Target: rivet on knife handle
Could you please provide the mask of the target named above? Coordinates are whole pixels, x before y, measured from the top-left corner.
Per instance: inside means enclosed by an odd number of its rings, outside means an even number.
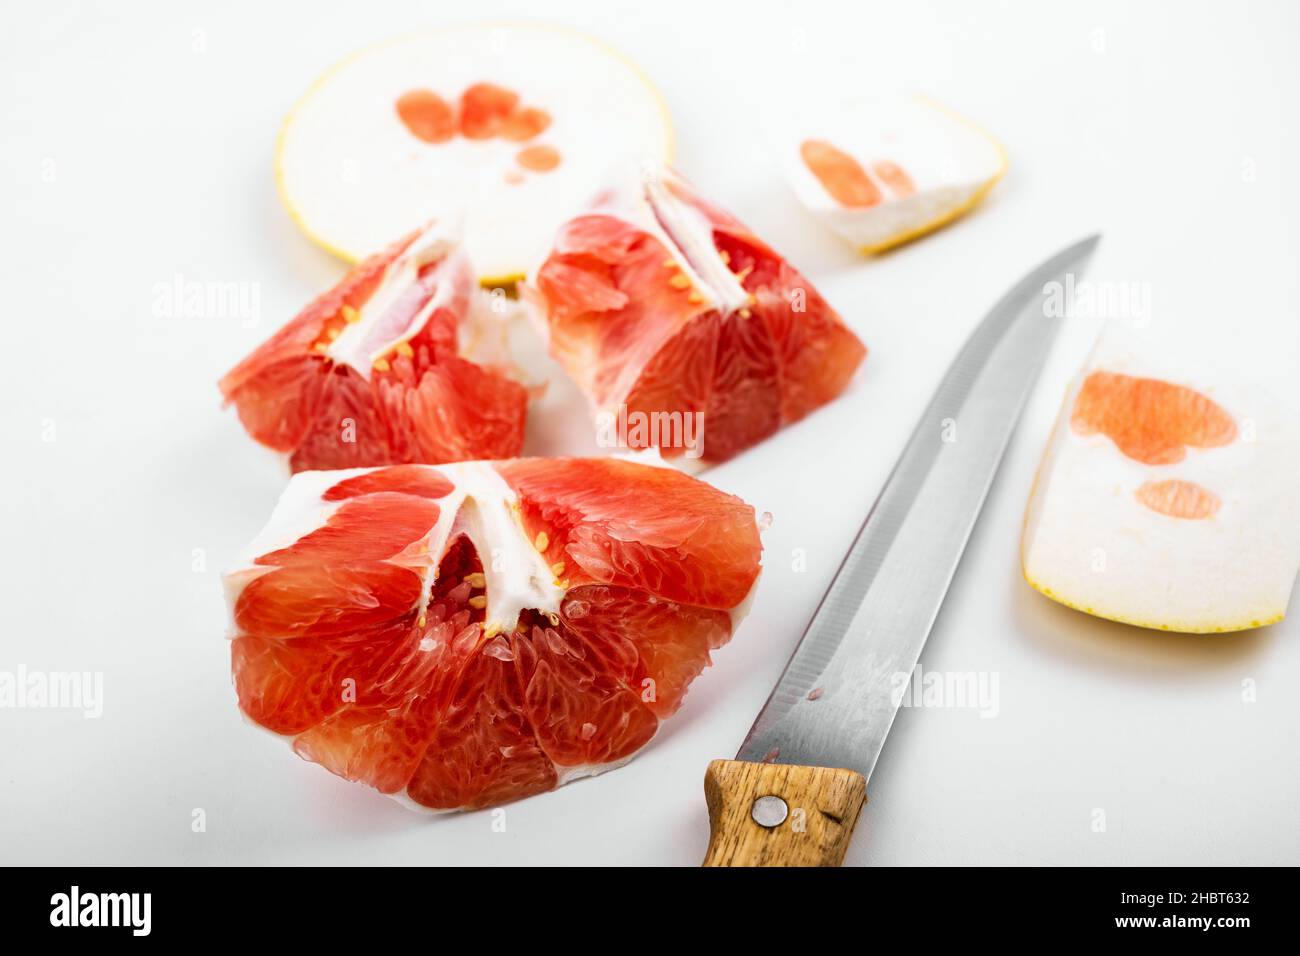
[[[866,800],[866,780],[861,774],[850,770],[719,760],[711,761],[704,781],[712,835],[703,866],[841,866],[860,812]]]

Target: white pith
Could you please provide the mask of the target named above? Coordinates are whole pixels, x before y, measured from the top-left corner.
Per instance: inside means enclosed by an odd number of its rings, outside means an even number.
[[[357,320],[346,324],[338,337],[328,346],[327,356],[335,362],[349,365],[368,381],[376,360],[388,355],[396,345],[417,335],[437,309],[443,307],[455,297],[456,291],[451,270],[457,263],[449,263],[448,275],[439,281],[430,299],[403,329],[376,347],[365,347],[371,331],[400,297],[416,283],[421,268],[459,254],[458,245],[460,230],[458,219],[453,217],[434,223],[412,242],[400,257],[389,263],[378,286],[359,311]]]
[[[1067,394],[1044,455],[1027,508],[1022,543],[1023,573],[1034,587],[1079,610],[1140,625],[1178,631],[1225,631],[1272,623],[1284,615],[1300,562],[1300,510],[1295,479],[1300,472],[1300,430],[1259,388],[1225,377],[1212,361],[1172,355],[1144,337],[1112,331],[1101,338]],[[1069,421],[1084,378],[1098,370],[1159,379],[1195,389],[1216,402],[1237,421],[1238,439],[1223,447],[1189,448],[1181,462],[1152,466],[1125,456],[1105,434],[1077,434]],[[1206,519],[1177,518],[1156,512],[1136,500],[1137,489],[1147,481],[1193,481],[1220,497],[1219,512]]]
[[[645,175],[644,200],[650,210],[652,230],[673,254],[682,272],[688,276],[705,301],[701,304],[726,314],[743,308],[749,301],[750,295],[722,259],[714,243],[712,223],[698,210],[675,195],[665,184],[666,170],[653,170]]]
[[[523,609],[534,609],[544,614],[557,613],[565,592],[556,581],[554,572],[526,534],[519,517],[517,497],[489,462],[469,462],[427,467],[442,474],[454,487],[445,497],[436,500],[441,510],[436,524],[417,545],[428,547],[422,556],[424,585],[417,610],[424,610],[441,560],[451,542],[463,533],[470,539],[479,555],[486,580],[485,630],[489,633],[514,630]],[[325,502],[320,497],[337,483],[376,469],[365,468],[336,471],[300,472],[292,477],[268,523],[224,578],[231,618],[240,593],[250,581],[274,568],[253,564],[257,556],[288,546],[325,523],[342,502]]]
[[[886,245],[944,219],[972,204],[1005,170],[1006,162],[1002,147],[977,127],[920,97],[858,97],[809,108],[789,128],[778,132],[783,165],[794,192],[805,207],[858,249]],[[858,208],[841,205],[806,165],[799,150],[806,140],[823,140],[855,158],[883,196],[875,206]],[[873,163],[885,160],[899,165],[913,181],[917,192],[901,198],[874,173]]]
[[[821,209],[818,214],[833,230],[848,240],[857,248],[870,248],[879,246],[942,218],[969,203],[987,181],[977,181],[954,185],[941,186],[900,199],[888,199],[873,207],[862,210],[845,208],[837,205]]]

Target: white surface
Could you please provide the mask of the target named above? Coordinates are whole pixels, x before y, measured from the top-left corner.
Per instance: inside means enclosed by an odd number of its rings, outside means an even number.
[[[240,720],[230,685],[218,572],[265,522],[285,477],[219,407],[215,379],[342,271],[298,234],[275,198],[269,158],[280,117],[320,69],[363,43],[452,19],[428,4],[155,4],[116,7],[45,3],[4,10],[0,56],[12,78],[0,94],[5,310],[3,603],[0,608],[0,669],[103,671],[103,717],[58,710],[0,710],[0,854],[7,863],[697,863],[707,837],[701,780],[707,760],[735,752],[951,353],[999,293],[1049,252],[1095,228],[1107,234],[1090,278],[1149,283],[1152,322],[1215,342],[1250,375],[1293,393],[1300,350],[1296,159],[1300,11],[1292,5],[1080,4],[749,4],[553,4],[552,19],[580,24],[626,51],[661,85],[677,122],[679,167],[806,271],[872,348],[862,377],[844,399],[709,476],[775,516],[755,610],[652,747],[622,770],[490,813],[428,819],[303,762]],[[1080,616],[1035,595],[1018,576],[1018,528],[1035,466],[1065,388],[1094,338],[1095,320],[1070,320],[1017,435],[922,661],[924,669],[997,673],[998,716],[961,708],[901,711],[874,777],[850,863],[1300,863],[1300,696],[1293,691],[1300,649],[1297,619],[1257,633],[1201,638],[1146,632]],[[877,261],[859,260],[797,206],[753,130],[790,76],[875,88],[917,88],[980,122],[1007,144],[1012,170],[982,210],[937,235]],[[256,284],[260,324],[168,307],[176,282]],[[543,4],[482,2],[474,15],[540,15]],[[193,809],[206,811],[206,833],[191,832]],[[794,548],[806,554],[806,572],[791,571]],[[1106,811],[1106,833],[1092,832],[1096,808]]]

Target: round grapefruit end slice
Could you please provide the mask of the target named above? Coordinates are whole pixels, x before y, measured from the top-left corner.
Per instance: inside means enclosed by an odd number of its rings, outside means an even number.
[[[556,236],[550,253],[524,292],[545,318],[551,350],[588,397],[601,430],[614,429],[615,444],[631,449],[657,448],[667,460],[715,463],[728,459],[841,394],[865,356],[867,350],[807,279],[736,219],[705,200],[669,168],[645,168],[597,196],[589,211],[565,223]]]
[[[232,671],[240,709],[257,724],[289,738],[299,756],[426,810],[474,809],[514,800],[617,765],[638,752],[680,705],[689,685],[732,634],[758,576],[761,547],[753,509],[738,499],[673,470],[607,459],[521,459],[436,466],[412,465],[294,475],[270,522],[225,580],[232,621]]]
[[[473,363],[461,355],[460,332],[476,290],[471,269],[451,227],[437,223],[400,241],[354,268],[339,284],[316,300],[227,374],[218,384],[226,401],[234,405],[247,432],[260,443],[287,456],[292,471],[417,462],[430,463],[516,455],[522,447],[527,400],[525,388],[498,371]]]
[[[1104,334],[1069,392],[1042,461],[1027,510],[1022,543],[1023,572],[1030,585],[1057,602],[1093,615],[1145,627],[1180,632],[1234,632],[1273,623],[1283,617],[1300,561],[1300,506],[1293,477],[1300,469],[1300,431],[1267,395],[1188,355],[1184,342],[1166,352],[1157,337],[1114,329]]]
[[[598,41],[567,29],[517,23],[469,25],[404,37],[358,53],[321,76],[286,119],[276,148],[276,170],[280,193],[293,218],[310,238],[349,261],[356,261],[424,221],[465,211],[467,250],[484,285],[509,285],[539,261],[554,230],[586,198],[590,183],[622,156],[666,161],[671,155],[672,134],[665,103],[636,67]]]

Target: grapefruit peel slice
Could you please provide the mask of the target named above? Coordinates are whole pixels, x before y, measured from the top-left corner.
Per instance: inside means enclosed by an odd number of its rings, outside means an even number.
[[[705,199],[668,167],[643,166],[636,176],[628,170],[594,198],[588,210],[561,226],[544,261],[521,291],[547,337],[550,350],[587,399],[599,430],[619,422],[618,447],[635,452],[655,448],[670,464],[690,470],[727,460],[835,398],[846,388],[866,354],[866,348],[806,278],[739,221]],[[622,424],[635,419],[655,425],[639,432]]]
[[[315,300],[222,378],[219,385],[226,403],[234,406],[245,429],[257,442],[287,457],[291,470],[504,457],[518,454],[522,447],[528,394],[506,371],[471,361],[463,347],[478,293],[455,221],[436,221],[355,267],[337,286]]]
[[[465,25],[405,36],[359,51],[324,73],[287,115],[276,143],[275,166],[278,192],[292,219],[313,242],[353,263],[425,221],[465,213],[467,250],[484,286],[510,286],[539,258],[554,230],[582,201],[610,164],[626,157],[665,162],[672,156],[673,134],[665,101],[636,65],[600,41],[570,29],[523,22],[497,22]]]
[[[759,527],[752,509],[738,499],[673,470],[609,459],[519,459],[299,473],[292,478],[268,523],[223,578],[231,621],[232,671],[241,712],[255,724],[291,740],[298,755],[422,810],[472,809],[518,799],[621,764],[638,752],[680,705],[688,686],[742,620],[759,573]]]
[[[1269,625],[1283,619],[1300,562],[1300,509],[1293,477],[1300,469],[1300,431],[1263,391],[1185,356],[1165,355],[1150,337],[1111,329],[1103,334],[1068,393],[1042,458],[1026,510],[1021,547],[1023,577],[1035,589],[1056,602],[1091,615],[1148,628],[1189,633],[1230,632]]]
[[[795,195],[810,212],[866,256],[884,252],[943,227],[977,206],[1003,177],[1009,164],[1003,146],[975,123],[922,96],[854,99],[801,110],[797,127],[781,134],[782,164]]]

